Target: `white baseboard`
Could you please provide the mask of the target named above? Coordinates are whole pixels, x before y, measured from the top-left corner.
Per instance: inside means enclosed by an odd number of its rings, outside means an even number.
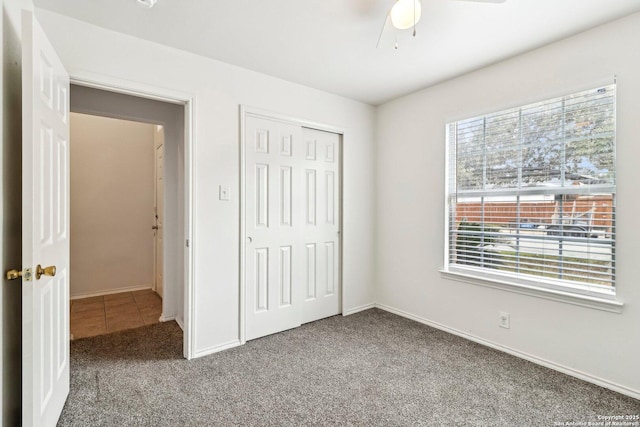
[[[175,319],[179,326],[180,326],[180,324],[177,320],[176,316],[175,315],[171,315],[167,316],[161,315],[159,319],[160,322],[166,322],[171,321]]]
[[[350,315],[376,307],[376,303],[371,303],[369,304],[363,305],[349,309],[343,312],[341,315],[346,316]]]
[[[182,330],[184,333],[184,326],[183,319],[179,318],[175,316],[170,320],[175,320],[178,325]]]
[[[142,286],[137,286],[122,288],[114,289],[83,293],[79,293],[71,295],[70,298],[72,300],[92,297],[108,295],[116,294],[120,293],[137,291],[142,290],[147,290],[152,289],[152,285],[140,285]]]
[[[611,390],[636,399],[640,399],[640,391],[634,390],[629,388],[583,372],[540,358],[536,356],[513,349],[484,339],[476,336],[429,320],[395,308],[377,303],[376,307],[386,311],[435,328],[461,337],[477,343],[512,355],[531,362],[597,385]]]
[[[195,352],[192,359],[193,359],[205,356],[225,350],[236,347],[241,345],[240,339],[232,341],[215,346],[200,350]]]

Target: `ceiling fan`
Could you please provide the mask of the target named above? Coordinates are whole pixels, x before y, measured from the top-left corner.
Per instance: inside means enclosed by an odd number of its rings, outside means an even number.
[[[406,30],[410,30],[413,37],[416,37],[416,25],[421,18],[422,10],[420,0],[396,0],[395,4],[391,7],[387,15],[377,43],[377,48],[393,47],[394,49],[398,49],[400,36],[406,34]],[[458,1],[463,1],[481,3],[503,3],[507,0],[455,0]]]

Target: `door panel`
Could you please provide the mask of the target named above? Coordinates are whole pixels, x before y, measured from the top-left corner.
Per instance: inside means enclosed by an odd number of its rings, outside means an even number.
[[[340,225],[339,221],[340,181],[340,136],[336,134],[307,128],[303,128],[302,135],[307,151],[303,163],[307,179],[306,201],[307,205],[307,219],[303,232],[304,243],[307,248],[306,268],[307,274],[308,292],[303,302],[301,323],[306,323],[341,313],[341,297],[339,276],[340,260]]]
[[[56,54],[31,12],[24,11],[22,24],[23,64],[23,155],[22,159],[23,177],[23,223],[23,268],[32,268],[33,276],[23,279],[23,337],[22,341],[23,363],[23,426],[52,426],[56,424],[69,391],[69,112],[69,78]],[[44,267],[55,266],[55,271],[51,270],[38,278],[38,265]]]
[[[246,338],[251,339],[299,326],[302,291],[298,286],[301,275],[300,262],[301,256],[300,252],[301,242],[299,233],[302,204],[301,171],[297,163],[302,155],[295,147],[301,143],[299,126],[252,117],[248,117],[246,122],[245,155],[245,204],[246,208],[245,223],[247,240],[245,244]]]

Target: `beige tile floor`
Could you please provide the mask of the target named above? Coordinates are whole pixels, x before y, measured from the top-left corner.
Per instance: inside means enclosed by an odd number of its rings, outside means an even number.
[[[151,289],[145,290],[72,300],[70,310],[70,325],[71,333],[74,339],[99,335],[122,330],[134,328],[159,322],[159,318],[162,311],[162,300],[158,294]]]

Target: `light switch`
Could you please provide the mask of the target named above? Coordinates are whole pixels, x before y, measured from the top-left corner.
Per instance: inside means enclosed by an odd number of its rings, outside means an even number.
[[[225,185],[220,185],[219,188],[219,200],[224,201],[229,201],[230,199],[230,190],[229,186]]]

